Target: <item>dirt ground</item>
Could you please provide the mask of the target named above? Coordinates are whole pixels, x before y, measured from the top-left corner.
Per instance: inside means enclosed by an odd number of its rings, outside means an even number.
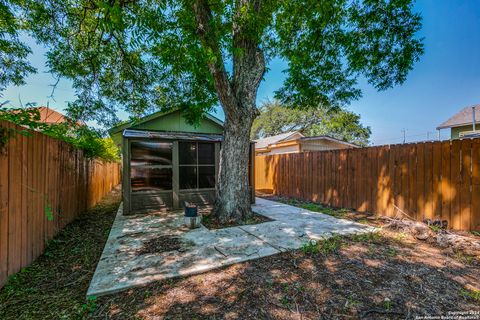
[[[84,300],[84,295],[107,234],[114,215],[114,209],[106,206],[105,212],[86,216],[67,228],[68,234],[58,237],[62,242],[55,246],[50,255],[44,255],[0,292],[0,319],[75,319],[79,318],[98,319],[406,319],[412,319],[420,315],[446,315],[450,312],[480,312],[480,261],[478,257],[438,247],[405,233],[385,230],[375,233],[351,237],[336,236],[326,241],[306,243],[301,249],[189,277],[155,283],[148,286],[108,296]],[[70,252],[79,247],[82,253],[91,250],[96,254],[88,254],[89,259],[79,259],[83,255]],[[365,223],[380,224],[375,218],[363,217]],[[96,238],[97,246],[90,241],[88,237]],[[82,245],[85,240],[96,248]],[[338,210],[331,215],[346,213]]]
[[[85,295],[106,241],[120,202],[120,191],[117,189],[108,195],[95,207],[75,220],[65,228],[49,243],[44,254],[28,267],[11,277],[0,292],[0,319],[80,319],[88,315],[91,308],[91,303],[85,301]]]

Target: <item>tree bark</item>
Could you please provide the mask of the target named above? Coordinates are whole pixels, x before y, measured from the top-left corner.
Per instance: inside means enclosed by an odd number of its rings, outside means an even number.
[[[238,52],[233,52],[233,74],[231,79],[226,71],[220,47],[212,26],[212,13],[207,0],[196,0],[193,6],[197,25],[197,33],[204,47],[214,54],[215,58],[210,61],[208,66],[213,78],[220,103],[225,113],[224,132],[224,138],[220,153],[220,164],[216,195],[216,200],[212,214],[222,222],[233,221],[238,222],[243,221],[252,215],[248,175],[249,152],[250,142],[250,132],[254,118],[259,114],[256,105],[257,91],[265,71],[265,62],[263,53],[259,46],[259,40],[256,36],[252,37],[241,23],[240,13],[242,8],[252,5],[255,11],[260,10],[260,0],[235,0],[236,13],[233,25],[233,43]]]
[[[235,120],[227,118],[224,125],[224,139],[221,147],[220,156],[220,164],[216,195],[216,201],[214,206],[213,215],[222,222],[240,221],[244,221],[252,215],[251,206],[251,193],[249,187],[248,171],[250,138],[250,129],[254,118],[253,114]]]

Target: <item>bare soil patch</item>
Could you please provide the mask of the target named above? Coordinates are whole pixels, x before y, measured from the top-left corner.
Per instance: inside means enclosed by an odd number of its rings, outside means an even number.
[[[173,236],[161,236],[150,240],[144,243],[141,249],[137,250],[139,255],[148,254],[152,254],[165,252],[174,251],[181,249],[182,245],[180,238]]]
[[[270,221],[272,221],[272,219],[256,213],[253,213],[251,217],[242,223],[238,223],[234,221],[228,221],[223,223],[211,216],[211,208],[205,208],[199,212],[202,214],[202,224],[210,230],[215,229],[220,229],[224,228],[231,227],[246,225],[252,225]]]

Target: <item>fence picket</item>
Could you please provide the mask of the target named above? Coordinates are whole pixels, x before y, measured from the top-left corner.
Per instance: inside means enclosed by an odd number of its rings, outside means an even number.
[[[83,211],[97,203],[109,190],[120,183],[120,166],[116,163],[107,163],[87,159],[81,151],[73,149],[71,145],[54,139],[37,132],[31,132],[31,136],[25,136],[18,134],[8,141],[5,152],[0,153],[0,287],[4,284],[8,276],[17,272],[23,267],[30,263],[43,252],[46,242],[50,239],[64,226],[75,218]],[[4,121],[0,121],[0,127],[5,128],[25,129]],[[50,216],[50,208],[53,212],[53,221]]]
[[[421,221],[426,218],[447,220],[449,227],[454,229],[473,230],[480,230],[480,139],[466,139],[441,142],[432,142],[330,151],[322,151],[294,154],[281,154],[273,156],[257,156],[255,168],[256,187],[261,189],[268,185],[273,194],[313,201],[325,204],[357,209],[359,211],[368,211],[390,216],[399,214],[397,207],[412,217]]]

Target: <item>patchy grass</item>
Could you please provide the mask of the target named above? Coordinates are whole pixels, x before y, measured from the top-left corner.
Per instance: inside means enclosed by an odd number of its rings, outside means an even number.
[[[461,288],[460,291],[461,296],[465,297],[466,298],[480,303],[480,291]]]
[[[109,194],[95,207],[88,212],[82,215],[66,227],[52,240],[48,243],[46,251],[28,267],[24,268],[18,273],[10,277],[4,287],[0,292],[0,319],[77,319],[85,317],[93,313],[97,306],[95,298],[85,299],[87,289],[101,254],[120,201],[120,191],[116,190]]]
[[[449,311],[480,311],[480,290],[479,286],[480,264],[475,260],[470,263],[452,252],[415,239],[410,234],[385,231],[349,236],[334,235],[329,239],[307,242],[301,249],[214,270],[202,274],[156,282],[146,286],[102,297],[85,300],[85,294],[115,214],[118,193],[110,205],[104,204],[98,211],[89,213],[67,227],[50,245],[47,252],[28,268],[10,279],[7,286],[0,292],[0,319],[232,319],[411,319],[417,316],[445,315]]]
[[[331,254],[337,252],[342,243],[342,239],[339,235],[335,234],[330,237],[323,240],[310,240],[304,244],[302,246],[300,249],[303,253],[312,255],[313,254],[323,253],[324,254]]]
[[[378,225],[378,221],[376,220],[376,216],[370,213],[366,212],[358,212],[351,209],[334,207],[321,204],[309,201],[269,195],[268,196],[260,195],[264,198],[269,200],[276,201],[298,207],[315,212],[326,214],[332,216],[336,218],[346,219],[354,221],[358,223],[371,225],[375,226]]]
[[[157,319],[314,319],[402,319],[428,315],[441,315],[451,311],[480,310],[478,280],[480,266],[461,264],[446,252],[427,243],[408,238],[397,241],[392,233],[375,232],[354,236],[343,236],[335,235],[328,239],[308,242],[299,250],[287,252],[269,257],[227,267],[202,274],[178,279],[154,283],[144,288],[132,289],[118,294],[98,298],[98,306],[90,317],[97,319]]]
[[[343,208],[337,208],[331,207],[316,203],[304,201],[293,199],[278,198],[277,201],[285,203],[294,206],[300,207],[307,210],[318,212],[333,216],[339,218],[344,218],[345,216],[350,210]]]

